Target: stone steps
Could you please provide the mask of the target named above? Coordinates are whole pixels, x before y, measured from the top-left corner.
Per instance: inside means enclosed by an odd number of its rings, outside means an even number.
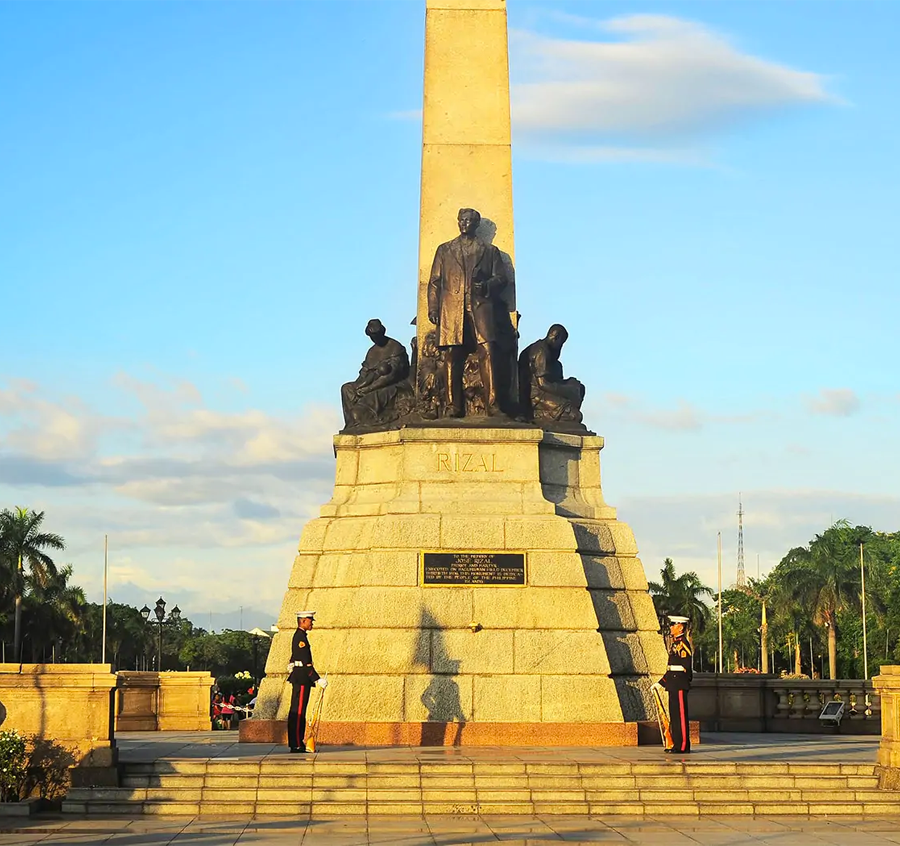
[[[146,764],[124,764],[120,788],[72,788],[62,806],[65,813],[94,814],[321,816],[464,814],[557,814],[698,815],[719,814],[900,815],[900,791],[879,790],[873,764],[743,764],[684,762],[593,764],[572,761],[552,764],[522,761],[376,763],[329,761],[310,756],[303,759],[250,761],[206,760],[163,760]]]

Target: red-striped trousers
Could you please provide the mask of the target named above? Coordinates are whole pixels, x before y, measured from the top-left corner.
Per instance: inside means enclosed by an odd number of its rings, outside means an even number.
[[[304,740],[306,731],[306,714],[310,697],[311,685],[309,681],[301,683],[292,683],[292,695],[287,724],[288,746],[292,748],[305,748]]]
[[[688,690],[668,690],[670,725],[670,730],[673,742],[673,752],[682,753],[690,752],[690,737],[688,703]]]

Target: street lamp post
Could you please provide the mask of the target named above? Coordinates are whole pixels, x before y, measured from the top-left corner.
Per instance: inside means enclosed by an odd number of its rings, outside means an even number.
[[[249,631],[252,638],[253,656],[253,669],[254,683],[258,684],[260,680],[258,669],[258,659],[259,639],[264,638],[269,639],[270,635],[264,631],[257,627]]]
[[[160,595],[153,610],[158,626],[157,659],[157,672],[161,672],[162,648],[162,639],[163,625],[166,620],[165,608],[167,603]],[[176,624],[180,619],[181,612],[177,605],[169,612],[168,621]],[[145,621],[149,621],[151,610],[145,604],[140,613]]]

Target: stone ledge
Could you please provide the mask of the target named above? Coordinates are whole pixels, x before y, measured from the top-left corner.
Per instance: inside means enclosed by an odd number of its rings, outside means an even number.
[[[39,798],[30,798],[14,802],[0,802],[0,818],[7,817],[30,817],[40,812],[46,803],[46,800]]]
[[[414,426],[388,431],[363,434],[338,434],[333,436],[334,447],[344,449],[357,449],[409,442],[432,441],[454,443],[543,443],[572,448],[604,448],[604,437],[589,433],[579,434],[546,431],[538,427],[523,425],[514,427]]]
[[[639,729],[639,723],[451,723],[432,722],[326,722],[321,725],[318,738],[319,744],[333,746],[353,745],[366,746],[515,746],[528,745],[563,746],[637,746],[641,737],[651,738],[648,742],[660,743],[658,731],[654,724],[655,738],[647,729]],[[239,741],[245,743],[273,743],[286,745],[286,721],[250,719],[240,722]],[[692,734],[696,734],[696,727],[692,723]]]

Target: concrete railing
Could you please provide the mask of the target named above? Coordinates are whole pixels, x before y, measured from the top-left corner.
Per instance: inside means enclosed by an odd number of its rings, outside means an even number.
[[[186,731],[207,730],[211,729],[210,702],[213,679],[209,672],[151,672],[121,671],[117,674],[116,697],[116,731]]]
[[[757,674],[695,674],[690,701],[690,717],[701,722],[701,728],[708,731],[830,733],[835,729],[821,723],[818,718],[825,704],[833,699],[839,699],[846,704],[840,728],[841,733],[860,734],[876,734],[880,733],[881,699],[871,681],[853,680],[796,679]]]

